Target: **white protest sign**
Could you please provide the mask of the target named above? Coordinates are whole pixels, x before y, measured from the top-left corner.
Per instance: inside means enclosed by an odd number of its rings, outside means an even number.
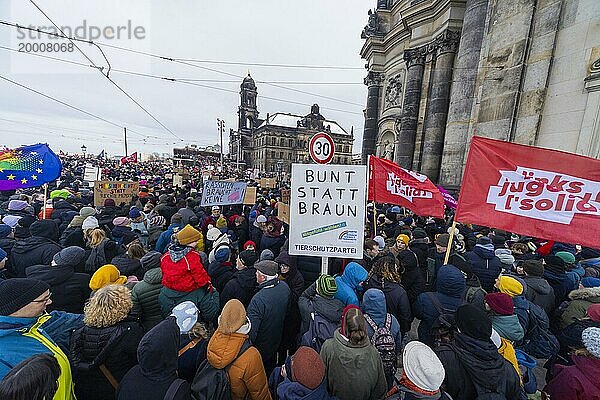
[[[173,174],[173,186],[177,186],[182,187],[183,185],[183,177],[180,175],[179,174],[175,174],[174,176]]]
[[[362,259],[363,251],[367,178],[367,167],[351,165],[324,165],[292,164],[290,220],[289,254],[300,255]]]
[[[84,175],[84,181],[91,182],[97,181],[101,180],[101,169],[90,164],[86,164],[85,166]],[[92,186],[94,185],[89,185]]]
[[[202,195],[201,206],[220,205],[242,204],[245,194],[247,184],[243,182],[209,181],[204,182]]]

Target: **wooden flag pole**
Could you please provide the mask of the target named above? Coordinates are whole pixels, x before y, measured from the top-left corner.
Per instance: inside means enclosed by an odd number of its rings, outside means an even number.
[[[448,244],[446,251],[444,262],[444,265],[448,264],[449,259],[454,237],[456,225],[456,222],[453,218],[453,221]]]
[[[46,209],[47,197],[48,185],[46,182],[44,185],[44,195],[43,210],[42,219],[46,219]]]

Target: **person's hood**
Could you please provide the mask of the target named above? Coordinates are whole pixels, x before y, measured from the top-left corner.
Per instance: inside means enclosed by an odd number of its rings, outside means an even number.
[[[574,290],[569,293],[569,298],[573,300],[579,299],[580,300],[586,300],[590,301],[594,303],[600,303],[600,287],[595,287],[591,288],[586,288],[578,289]]]
[[[32,237],[34,236],[20,240],[16,241],[10,254],[19,255],[23,255],[39,247],[48,245],[49,244],[54,244],[59,245],[50,239],[41,237]]]
[[[378,326],[383,325],[385,321],[387,312],[385,298],[384,294],[381,290],[377,289],[368,289],[364,294],[363,300],[362,307],[364,313],[369,315]]]
[[[492,325],[495,327],[501,327],[502,332],[507,336],[513,338],[518,337],[522,337],[524,333],[522,326],[521,327],[517,314],[511,315],[496,315],[489,317],[492,321]]]
[[[481,245],[475,245],[473,252],[479,256],[480,257],[487,260],[493,259],[495,257],[495,253],[494,250],[491,250],[486,248]]]
[[[143,277],[143,281],[149,284],[160,284],[162,281],[162,272],[160,268],[161,267],[159,267],[147,270]]]
[[[284,378],[284,380],[277,387],[278,398],[290,400],[316,400],[331,399],[327,391],[327,381],[325,378],[316,389],[310,389],[302,385],[301,383]]]
[[[51,286],[55,286],[60,284],[66,281],[74,275],[74,270],[72,266],[54,266],[40,265],[37,265],[26,268],[26,274],[27,278],[40,280],[46,282]]]
[[[178,326],[174,317],[168,317],[150,330],[144,335],[139,344],[137,352],[137,356],[141,372],[147,379],[155,381],[171,381],[177,378],[178,356],[180,331]]]
[[[311,299],[313,308],[315,312],[327,320],[338,325],[340,325],[342,315],[345,305],[339,300],[334,298],[330,299],[325,298],[320,296],[316,296]]]
[[[541,295],[549,295],[552,291],[552,287],[544,278],[536,276],[528,276],[523,278],[526,283],[528,288],[530,288],[537,293]]]
[[[75,215],[71,221],[68,226],[71,227],[76,227],[81,228],[82,224],[86,217],[84,217],[80,215]]]
[[[458,333],[455,337],[455,341],[453,345],[456,349],[455,353],[463,367],[472,380],[482,387],[491,389],[492,391],[497,389],[500,384],[504,374],[504,359],[498,352],[496,347],[490,340],[484,341],[478,340],[461,333]]]
[[[466,287],[465,277],[459,269],[451,265],[441,266],[438,271],[436,285],[436,291],[447,295],[451,297],[461,297]]]
[[[577,356],[573,355],[572,359],[574,363],[578,368],[581,373],[587,377],[590,382],[597,382],[598,378],[600,375],[600,359],[593,357]]]
[[[256,269],[253,267],[248,267],[236,271],[231,279],[236,279],[239,285],[244,288],[256,288],[258,285],[256,279]]]
[[[170,247],[168,252],[171,259],[174,263],[176,263],[183,259],[192,249],[191,247],[187,246],[177,245],[175,245]]]
[[[52,220],[41,220],[33,223],[29,228],[31,236],[36,237],[40,237],[49,239],[56,242],[60,237],[58,224]]]
[[[65,199],[57,201],[53,206],[53,209],[56,210],[61,209],[65,209],[74,211],[78,211],[76,207],[65,200],[63,200]]]
[[[350,262],[346,267],[341,277],[341,279],[353,289],[356,289],[360,283],[364,281],[368,277],[368,272],[359,264],[355,262]]]
[[[208,344],[207,351],[207,360],[214,368],[222,369],[231,363],[237,356],[244,342],[247,338],[247,335],[236,333],[226,334],[217,330],[214,333]]]

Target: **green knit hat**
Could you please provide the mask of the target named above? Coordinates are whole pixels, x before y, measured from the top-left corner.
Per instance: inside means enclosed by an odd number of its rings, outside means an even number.
[[[319,295],[326,298],[333,298],[337,290],[337,285],[335,280],[331,275],[323,274],[317,279],[316,284],[316,290]]]
[[[555,255],[563,260],[565,263],[570,265],[575,264],[575,257],[572,253],[565,251],[560,251],[555,254]]]

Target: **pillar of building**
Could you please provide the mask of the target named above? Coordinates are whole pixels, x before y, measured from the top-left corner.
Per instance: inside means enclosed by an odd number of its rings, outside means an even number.
[[[397,134],[397,140],[395,141],[394,162],[399,165],[407,169],[411,169],[414,152],[420,102],[421,100],[421,91],[426,51],[424,47],[404,50],[404,59],[406,63],[407,71],[407,76],[404,95],[400,125]]]
[[[460,41],[455,63],[455,71],[453,75],[453,82],[450,94],[450,99],[439,179],[442,186],[457,190],[461,181],[468,140],[477,79],[478,69],[488,7],[488,0],[466,0],[465,11]]]
[[[364,81],[368,88],[368,92],[367,103],[365,113],[365,121],[363,133],[362,154],[362,163],[366,165],[369,155],[375,154],[378,131],[379,99],[382,84],[384,77],[383,73],[369,71]]]
[[[429,95],[425,118],[423,151],[421,167],[421,173],[425,174],[434,182],[438,181],[444,144],[444,137],[448,112],[454,60],[458,45],[460,33],[447,30],[434,41],[434,67],[432,73]]]

